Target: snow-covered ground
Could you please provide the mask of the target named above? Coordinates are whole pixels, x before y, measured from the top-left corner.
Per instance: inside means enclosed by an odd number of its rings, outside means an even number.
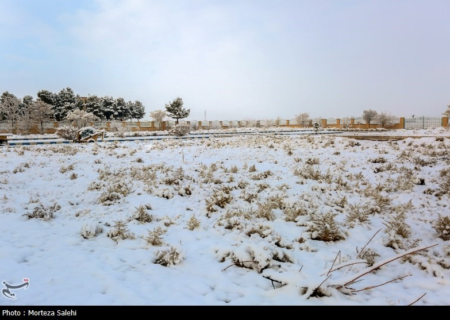
[[[80,145],[52,145],[0,148],[0,270],[1,284],[0,305],[409,305],[450,305],[450,173],[449,138],[406,139],[396,142],[362,141],[330,136],[287,136],[259,135],[203,140],[172,140]],[[416,135],[439,135],[446,130],[434,129]],[[29,288],[7,289],[9,285],[25,284],[28,279]]]

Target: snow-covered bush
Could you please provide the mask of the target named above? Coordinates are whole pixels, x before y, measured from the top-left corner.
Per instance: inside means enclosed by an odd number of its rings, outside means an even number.
[[[180,248],[178,248],[171,246],[171,247],[165,250],[157,251],[156,256],[154,263],[162,265],[167,267],[173,265],[179,264],[184,258],[184,256]]]
[[[142,206],[142,205],[138,207],[137,207],[135,212],[132,217],[132,220],[136,220],[140,222],[141,223],[149,223],[153,221],[153,216],[148,213],[147,210],[148,207]]]
[[[169,134],[171,135],[178,136],[184,136],[190,133],[191,129],[191,128],[189,125],[185,124],[180,124],[176,125],[169,130]]]
[[[72,141],[76,138],[76,135],[78,130],[76,127],[70,126],[64,126],[57,128],[55,134],[60,138]]]
[[[92,238],[101,233],[102,233],[103,229],[96,223],[85,223],[82,228],[81,231],[81,236],[86,239]]]

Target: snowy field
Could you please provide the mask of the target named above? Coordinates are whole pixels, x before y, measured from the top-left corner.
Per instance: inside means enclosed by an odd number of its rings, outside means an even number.
[[[435,137],[388,142],[354,140],[326,135],[282,136],[265,135],[199,140],[174,140],[78,145],[52,145],[0,148],[0,271],[2,290],[0,305],[389,305],[450,305],[450,144],[448,130],[416,130],[414,135],[430,135]],[[27,283],[28,287],[8,288]]]

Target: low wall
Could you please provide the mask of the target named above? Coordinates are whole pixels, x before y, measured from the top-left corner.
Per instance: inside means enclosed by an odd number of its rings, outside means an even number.
[[[198,129],[226,129],[234,127],[262,126],[269,124],[264,121],[254,121],[250,124],[246,121],[181,121]],[[175,125],[175,121],[163,121],[159,123],[153,121],[121,122],[124,127],[128,126],[130,132],[141,131],[155,131],[166,130]],[[333,120],[333,123],[328,124],[326,119],[321,119],[321,128],[333,128],[342,129],[346,128],[359,129],[371,129],[384,128],[379,124],[366,124],[355,123],[354,119],[350,119],[350,124],[342,124],[340,119]],[[281,120],[277,121],[273,121],[273,125],[284,128],[312,128],[313,126],[311,119],[306,125],[300,125],[291,120]],[[67,123],[51,122],[45,123],[43,132],[47,134],[54,134],[59,126],[67,125]],[[25,131],[18,129],[11,130],[7,122],[0,123],[0,133],[13,133],[17,134],[26,133]],[[89,125],[100,129],[104,129],[107,131],[112,131],[111,122],[104,122],[100,123],[92,123]],[[405,118],[402,116],[396,124],[383,127],[386,129],[401,129],[405,128]],[[41,134],[40,125],[34,124],[29,129],[28,133],[33,134]],[[448,117],[442,117],[442,123],[444,127],[448,127]]]

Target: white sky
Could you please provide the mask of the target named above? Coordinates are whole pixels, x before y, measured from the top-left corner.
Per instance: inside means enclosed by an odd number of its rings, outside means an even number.
[[[390,112],[397,116],[425,115],[440,116],[450,102],[448,91],[450,84],[450,27],[448,23],[449,1],[437,0],[426,2],[417,0],[405,1],[290,1],[187,1],[107,0],[62,1],[0,0],[0,92],[9,91],[20,97],[45,89],[55,92],[69,86],[79,95],[104,95],[142,101],[148,112],[159,109],[177,97],[182,97],[187,108],[192,110],[189,119],[203,120],[205,111],[209,120],[273,119],[279,117],[290,119],[300,112],[309,112],[312,117],[328,117],[361,116],[364,109]]]

